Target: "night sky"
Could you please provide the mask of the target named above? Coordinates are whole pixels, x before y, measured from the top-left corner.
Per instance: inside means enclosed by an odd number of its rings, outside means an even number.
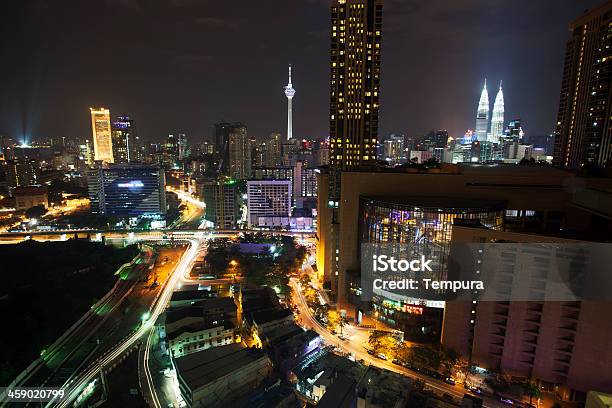
[[[146,140],[159,141],[169,133],[185,132],[191,143],[211,139],[213,123],[223,120],[246,122],[250,135],[263,139],[272,131],[286,132],[286,99],[282,91],[287,79],[287,63],[294,65],[294,137],[325,137],[328,130],[328,97],[329,1],[311,0],[210,1],[204,0],[100,0],[94,1],[20,0],[3,3],[0,24],[0,133],[17,139],[66,136],[90,137],[89,106],[110,107],[112,117],[125,112],[136,119],[139,133]],[[501,78],[504,83],[506,118],[523,117],[527,134],[540,135],[551,132],[556,117],[568,22],[603,0],[388,0],[384,2],[380,134],[393,131],[415,136],[434,128],[447,128],[452,135],[462,135],[467,128],[474,128],[476,108],[484,76],[488,78],[491,104]]]

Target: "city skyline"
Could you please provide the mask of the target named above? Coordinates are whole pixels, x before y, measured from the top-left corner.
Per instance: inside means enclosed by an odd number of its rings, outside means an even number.
[[[24,0],[21,18],[12,19],[0,53],[14,63],[1,64],[0,109],[0,314],[5,322],[0,337],[0,405],[135,407],[347,408],[351,407],[600,408],[612,400],[612,275],[606,272],[612,261],[612,0],[601,0],[586,14],[568,0],[497,2],[440,0],[431,4],[413,0],[305,0],[232,3],[189,0],[103,0],[99,2]],[[20,111],[21,135],[3,134],[4,121]],[[23,140],[27,133],[79,131]],[[561,31],[555,22],[569,13]]]
[[[112,112],[128,112],[138,123],[142,141],[158,141],[178,129],[193,140],[211,140],[213,123],[225,120],[246,122],[255,138],[264,138],[271,132],[286,129],[286,98],[273,91],[286,82],[286,66],[289,61],[298,67],[299,83],[322,85],[303,87],[294,109],[294,132],[296,139],[328,136],[326,107],[316,101],[324,98],[328,72],[325,61],[328,33],[325,2],[299,2],[292,8],[274,3],[254,9],[245,6],[232,18],[229,10],[220,4],[205,10],[194,2],[185,1],[153,6],[135,1],[108,1],[100,8],[101,15],[111,13],[121,29],[103,35],[84,35],[87,41],[69,36],[68,29],[95,30],[97,26],[83,27],[78,18],[86,11],[77,5],[68,10],[58,6],[50,14],[43,3],[26,3],[12,10],[18,29],[10,31],[4,40],[21,46],[2,47],[3,60],[23,61],[19,68],[12,65],[4,66],[2,78],[17,78],[1,87],[0,133],[12,138],[83,137],[88,134],[88,123],[80,112],[91,106],[109,106]],[[551,10],[551,3],[496,5],[479,12],[484,21],[482,29],[469,24],[480,2],[458,5],[416,5],[391,1],[385,8],[391,13],[382,50],[385,61],[381,69],[386,79],[381,88],[380,134],[395,132],[417,135],[436,128],[448,129],[451,135],[459,136],[473,126],[473,106],[465,102],[477,98],[479,90],[476,85],[485,72],[492,84],[503,78],[512,95],[506,102],[506,117],[522,117],[528,134],[550,134],[554,126],[564,48],[568,35],[567,22],[599,2],[590,1],[580,5],[566,1]],[[282,17],[278,25],[242,43],[236,41],[253,25],[245,15],[269,12],[272,6]],[[160,48],[142,45],[151,39],[135,33],[138,28],[171,20],[173,38],[160,33]],[[254,54],[265,63],[241,73],[226,63],[231,59],[225,41],[246,58]],[[87,64],[95,56],[89,51],[90,46],[111,55],[119,55],[127,64]],[[465,45],[475,40],[479,51],[437,41],[451,31]],[[97,77],[100,90],[92,94],[82,81],[89,75]],[[525,10],[514,25],[503,24],[513,7]],[[290,36],[276,39],[274,33],[286,24],[297,24]],[[194,43],[195,39],[203,39],[219,33],[225,34],[217,44]],[[435,24],[426,27],[417,20],[427,15]],[[426,73],[422,68],[436,60],[445,60]],[[308,50],[308,56],[295,54],[293,44]],[[485,34],[481,30],[499,25],[497,32]],[[56,51],[51,55],[45,51],[53,40]],[[505,41],[503,51],[495,51],[498,41]],[[82,55],[78,61],[70,57],[75,50]],[[541,32],[542,36],[532,42],[528,37]],[[154,104],[144,103],[154,97],[162,101]],[[506,63],[507,55],[516,55],[512,63]],[[410,64],[406,65],[406,50],[410,50]],[[427,94],[431,95],[423,103],[415,104]],[[546,21],[540,17],[553,13]],[[177,104],[182,109],[169,109]]]

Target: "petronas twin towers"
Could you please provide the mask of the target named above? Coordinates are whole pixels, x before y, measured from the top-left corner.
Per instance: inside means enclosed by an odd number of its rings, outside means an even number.
[[[489,133],[489,113],[490,107],[488,93],[485,80],[483,90],[482,90],[478,106],[475,131],[478,141],[487,141],[495,143],[500,143],[500,138],[503,134],[504,118],[504,100],[501,80],[500,82],[500,86],[494,102],[491,123],[491,129]]]

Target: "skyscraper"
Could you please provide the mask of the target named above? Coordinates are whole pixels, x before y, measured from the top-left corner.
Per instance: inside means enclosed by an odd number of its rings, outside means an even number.
[[[488,94],[486,86],[486,77],[485,79],[484,86],[481,94],[478,106],[476,120],[476,124],[475,128],[476,134],[478,141],[486,141],[487,139],[488,128],[489,118],[489,101]]]
[[[251,174],[251,145],[250,140],[247,135],[247,130],[246,126],[241,126],[233,129],[229,136],[229,176],[236,180],[244,180],[249,178]]]
[[[330,119],[329,170],[328,174],[321,173],[318,181],[319,191],[318,197],[319,231],[325,244],[318,246],[318,253],[327,260],[325,264],[326,273],[333,275],[332,290],[336,289],[336,281],[339,274],[339,236],[340,228],[339,211],[342,173],[363,169],[376,162],[377,148],[382,29],[382,0],[333,0],[331,4],[330,67]]]
[[[136,157],[138,149],[138,139],[136,135],[135,122],[128,116],[124,115],[119,117],[114,121],[112,123],[112,131],[111,129],[112,138],[113,158],[116,163],[127,163],[137,161]]]
[[[229,154],[229,142],[230,134],[245,126],[239,122],[232,123],[224,122],[214,124],[214,134],[215,150],[219,157],[219,166],[218,170],[220,173],[227,174],[230,159]]]
[[[110,113],[109,109],[103,108],[98,109],[90,108],[94,149],[94,160],[109,163],[114,163],[112,144]]]
[[[504,100],[501,80],[500,82],[500,86],[494,102],[493,108],[490,138],[487,140],[494,143],[499,143],[500,139],[503,134],[504,124]]]
[[[553,164],[563,167],[574,168],[587,164],[604,166],[612,164],[612,9],[612,2],[608,1],[594,8],[569,24],[571,36],[567,43],[558,114],[555,133],[556,137]]]
[[[186,134],[182,133],[179,133],[177,139],[178,158],[181,160],[187,157],[188,153],[188,147]]]
[[[281,133],[272,133],[266,144],[265,148],[263,164],[268,167],[273,167],[281,165],[282,161],[281,138]]]
[[[331,7],[331,17],[332,29],[331,33],[330,110],[330,144],[331,150],[330,167],[340,170],[357,170],[360,165],[371,163],[376,160],[376,151],[378,131],[382,13],[382,0],[333,0]]]
[[[92,213],[124,217],[144,216],[154,218],[161,218],[166,214],[165,174],[163,169],[156,165],[143,165],[117,164],[106,167],[99,167],[92,169],[88,172],[88,187]]]
[[[288,84],[284,88],[284,92],[286,96],[288,101],[288,105],[287,130],[287,140],[293,139],[292,132],[292,100],[295,94],[295,90],[292,86],[291,77],[291,65],[289,65],[289,73]]]

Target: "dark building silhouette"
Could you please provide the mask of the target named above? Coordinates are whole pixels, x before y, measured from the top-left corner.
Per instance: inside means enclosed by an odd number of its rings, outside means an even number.
[[[608,1],[570,23],[571,36],[567,44],[558,115],[556,126],[556,137],[553,163],[561,167],[574,168],[587,164],[602,166],[610,166],[612,157],[612,1]]]

